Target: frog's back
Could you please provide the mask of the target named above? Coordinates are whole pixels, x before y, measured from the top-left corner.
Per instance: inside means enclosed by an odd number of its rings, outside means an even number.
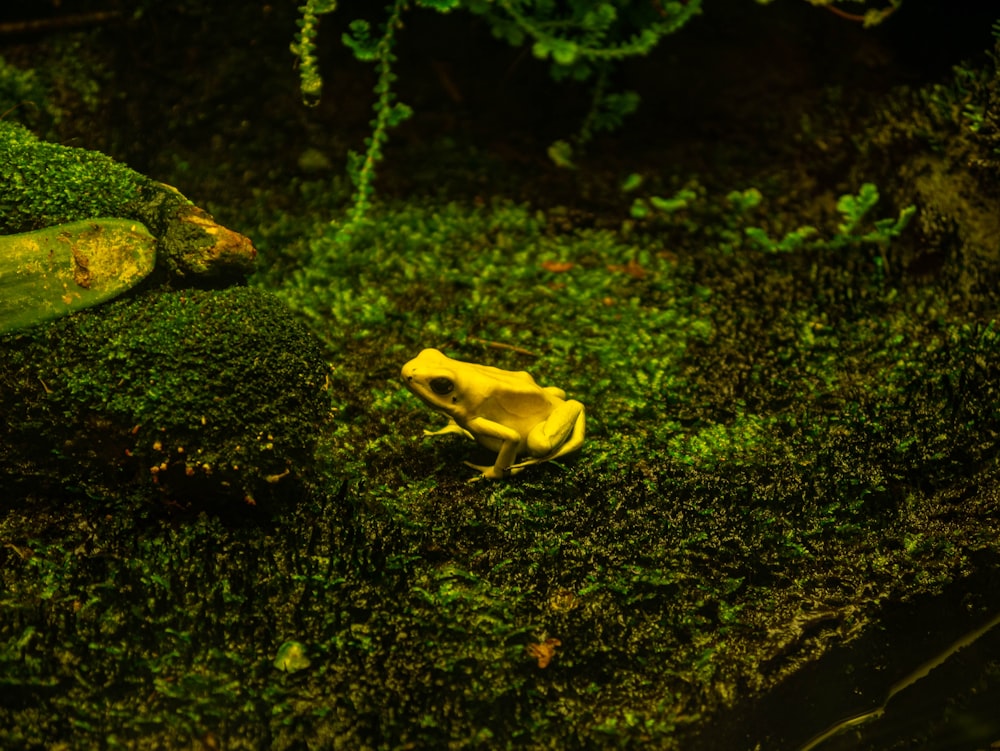
[[[560,401],[560,389],[542,389],[527,372],[521,371],[517,372],[501,370],[482,366],[491,370],[483,374],[492,384],[489,393],[479,404],[478,415],[516,430],[523,435],[540,422],[545,420]]]
[[[485,382],[492,382],[496,384],[500,384],[509,391],[527,393],[542,389],[527,371],[513,371],[505,370],[492,366],[468,363]]]

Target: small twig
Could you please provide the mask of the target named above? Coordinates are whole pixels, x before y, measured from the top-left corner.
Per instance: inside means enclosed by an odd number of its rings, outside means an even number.
[[[513,345],[501,342],[486,340],[476,337],[470,337],[471,341],[478,343],[490,348],[505,350],[531,357],[538,357],[538,354],[526,349]]]
[[[844,19],[854,22],[865,24],[869,16],[850,13],[839,8],[831,4],[820,6]],[[872,24],[880,23],[893,13],[900,5],[893,3],[890,7],[884,8],[875,15]]]
[[[31,101],[23,101],[13,105],[6,110],[0,114],[0,120],[2,120],[9,114],[21,106],[32,107],[37,113],[38,107],[36,103]]]
[[[450,66],[441,61],[432,61],[431,66],[438,78],[439,82],[451,100],[456,104],[461,104],[463,101],[462,93],[450,74]]]
[[[0,23],[0,36],[57,31],[65,29],[102,24],[109,21],[119,20],[121,13],[117,11],[98,11],[96,12],[66,15],[42,19],[32,19],[20,21],[11,21]]]
[[[864,22],[864,16],[856,14],[849,13],[832,5],[824,5],[822,7],[840,17],[850,21],[862,23]]]

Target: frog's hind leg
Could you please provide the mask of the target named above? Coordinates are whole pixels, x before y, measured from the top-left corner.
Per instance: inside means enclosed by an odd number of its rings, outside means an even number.
[[[527,438],[527,449],[531,457],[515,466],[520,466],[547,461],[572,452],[580,448],[583,442],[585,433],[585,410],[583,404],[574,400],[569,400],[555,409],[546,420],[533,428]]]

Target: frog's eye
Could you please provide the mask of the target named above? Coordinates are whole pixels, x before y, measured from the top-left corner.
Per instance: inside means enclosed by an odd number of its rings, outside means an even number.
[[[443,377],[437,377],[430,380],[429,384],[432,391],[438,395],[445,395],[451,393],[454,389],[454,383],[449,378]]]

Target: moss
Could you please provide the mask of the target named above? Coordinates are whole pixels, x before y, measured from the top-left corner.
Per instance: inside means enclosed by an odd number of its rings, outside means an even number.
[[[162,497],[143,464],[108,481],[122,452],[80,442],[58,447],[61,475],[45,487],[31,481],[43,451],[16,453],[19,481],[4,496],[50,501],[0,509],[0,746],[25,749],[37,738],[71,739],[78,748],[272,747],[598,749],[797,748],[864,702],[876,707],[890,685],[938,652],[927,639],[992,614],[997,589],[998,391],[994,265],[985,254],[955,252],[970,235],[917,234],[917,222],[887,242],[789,243],[778,256],[747,243],[748,226],[777,239],[810,225],[820,240],[837,234],[837,194],[855,193],[869,179],[898,201],[877,214],[892,217],[912,200],[896,169],[880,171],[860,157],[857,181],[828,165],[856,156],[849,144],[864,128],[817,136],[783,133],[765,148],[746,149],[747,116],[734,140],[747,161],[775,160],[758,182],[694,190],[694,197],[652,222],[627,218],[628,205],[545,210],[507,200],[413,201],[380,206],[351,242],[334,243],[328,227],[331,199],[315,182],[286,198],[310,219],[281,214],[255,232],[284,267],[257,282],[277,291],[326,343],[337,423],[315,426],[324,477],[272,515],[248,515],[240,497],[211,488],[204,496],[234,502],[238,513],[165,518],[149,505],[150,495],[187,503],[198,489],[171,481]],[[527,370],[587,403],[589,439],[578,457],[533,468],[507,484],[466,483],[469,442],[423,441],[420,428],[439,423],[396,382],[400,363],[428,344],[465,358]],[[12,380],[34,410],[17,414],[25,436],[50,429],[49,401],[65,407],[64,423],[98,394],[118,420],[139,408],[153,415],[122,448],[150,452],[147,428],[167,419],[188,446],[200,436],[231,445],[199,417],[221,396],[210,383],[235,383],[224,366],[187,359],[183,374],[152,371],[180,393],[192,372],[206,383],[172,409],[150,385],[123,378],[120,362],[158,364],[166,355],[142,333],[133,354],[113,326],[91,321],[102,364],[85,372],[18,370]],[[197,352],[202,294],[170,294],[170,302],[139,298],[136,319]],[[46,354],[73,342],[83,318],[25,334]],[[283,643],[303,644],[311,664],[291,674],[273,667]],[[304,347],[285,318],[264,338],[295,354]],[[928,277],[902,262],[923,247],[938,254],[939,272]],[[689,183],[672,162],[655,194],[670,196]],[[821,189],[792,181],[807,162]],[[279,188],[268,185],[254,204],[263,211]],[[266,364],[282,356],[251,339]],[[543,194],[549,175],[523,190]],[[282,417],[261,411],[258,429]]]
[[[4,177],[0,187],[0,228],[7,233],[23,232],[71,221],[101,217],[122,217],[138,219],[160,230],[137,211],[139,204],[158,193],[154,182],[98,152],[64,146],[39,140],[24,127],[9,121],[0,121],[0,172]]]
[[[336,246],[319,225],[279,294],[309,317],[333,360],[329,387],[340,418],[329,433],[316,427],[324,466],[349,482],[312,485],[296,506],[248,528],[205,517],[175,529],[125,510],[66,533],[28,536],[29,523],[7,517],[6,577],[18,614],[2,637],[17,687],[29,699],[6,711],[8,746],[40,727],[58,735],[73,731],[96,748],[112,730],[121,744],[166,747],[210,734],[238,747],[292,748],[314,739],[353,747],[682,748],[735,705],[750,705],[838,647],[864,650],[879,630],[885,602],[940,597],[952,580],[979,569],[996,543],[988,522],[996,507],[997,336],[966,311],[948,309],[949,294],[877,270],[864,243],[783,255],[676,245],[668,254],[650,233],[625,240],[606,230],[559,231],[547,213],[501,201],[490,206],[406,205],[381,210],[378,229]],[[591,431],[579,458],[531,469],[510,484],[466,483],[469,444],[422,441],[419,429],[437,421],[396,382],[399,364],[426,343],[507,368],[523,367],[588,404]],[[42,378],[72,415],[99,393],[114,414],[148,413],[133,449],[148,446],[162,420],[185,441],[209,437],[231,447],[216,417],[200,426],[218,391],[185,392],[183,411],[160,400],[148,374],[170,394],[197,371],[207,383],[234,384],[232,370],[205,355],[170,373],[147,369],[165,359],[160,343],[182,341],[196,353],[209,327],[201,294],[177,293],[121,308],[143,324],[128,338],[117,337],[113,319],[70,319],[52,327],[100,341],[101,368]],[[41,676],[70,674],[51,644],[31,635],[69,618],[75,601],[89,603],[79,637],[100,647],[71,650],[93,689],[65,679],[47,688]],[[302,643],[311,665],[290,675],[272,667],[282,643]],[[122,503],[89,476],[83,487],[103,505]],[[269,332],[282,353],[301,350],[280,325]],[[143,363],[141,389],[123,375],[119,362]],[[166,637],[152,644],[139,635],[149,621]],[[972,588],[964,595],[978,613],[989,599]],[[280,410],[261,412],[259,424],[280,425]],[[243,306],[220,318],[257,321]],[[543,668],[537,650],[546,644],[553,652]],[[250,389],[266,403],[274,392]],[[534,358],[499,344],[536,351]]]
[[[150,292],[133,299],[119,301],[86,315],[74,316],[7,338],[0,382],[7,423],[2,463],[50,484],[63,482],[98,489],[120,484],[150,488],[153,482],[174,503],[197,505],[208,498],[267,499],[310,475],[311,450],[329,416],[329,398],[325,386],[328,370],[316,342],[273,296],[247,287],[220,291]]]

